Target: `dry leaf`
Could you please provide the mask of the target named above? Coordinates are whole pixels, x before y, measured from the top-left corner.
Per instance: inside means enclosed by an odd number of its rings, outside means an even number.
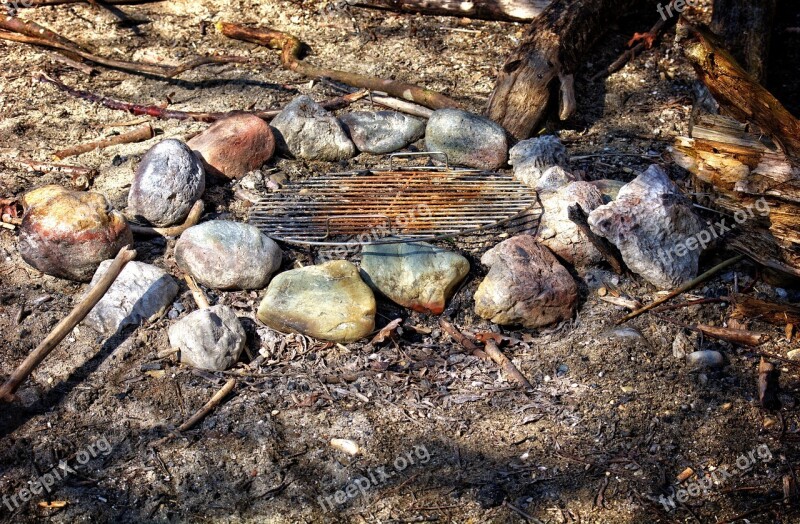
[[[401,317],[392,321],[379,331],[371,341],[370,343],[373,345],[384,342],[388,338],[390,338],[395,330],[399,327],[402,322]]]

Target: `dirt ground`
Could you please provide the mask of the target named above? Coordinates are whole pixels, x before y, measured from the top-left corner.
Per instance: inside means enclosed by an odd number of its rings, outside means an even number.
[[[338,346],[269,331],[254,320],[260,292],[208,293],[213,302],[231,305],[246,320],[250,352],[267,354],[265,364],[240,376],[235,393],[192,431],[163,440],[217,391],[231,374],[195,371],[154,356],[168,346],[169,316],[104,340],[86,326],[77,327],[19,390],[20,401],[0,411],[0,517],[5,522],[535,522],[562,523],[723,522],[743,514],[742,522],[800,522],[800,510],[783,502],[783,477],[797,472],[800,434],[798,367],[781,367],[782,410],[769,413],[757,405],[757,355],[751,350],[709,340],[647,314],[615,328],[624,311],[597,298],[602,286],[649,302],[656,292],[640,278],[599,269],[580,275],[581,303],[575,319],[549,330],[502,329],[516,341],[503,349],[536,387],[529,395],[510,384],[494,363],[473,357],[438,327],[438,320],[379,301],[379,326],[401,317],[405,327],[396,342]],[[49,52],[0,41],[0,197],[13,197],[46,183],[68,183],[62,175],[31,173],[15,168],[15,157],[46,160],[59,148],[126,130],[133,116],[76,100],[30,79],[43,70],[74,86],[131,101],[201,111],[281,107],[300,93],[322,100],[336,96],[328,87],[282,70],[275,52],[215,35],[212,21],[225,20],[269,26],[296,34],[311,47],[310,61],[336,68],[410,81],[451,95],[471,110],[480,111],[492,88],[496,72],[523,32],[523,25],[385,13],[350,7],[343,2],[267,0],[166,1],[121,9],[146,22],[133,29],[120,26],[110,12],[81,4],[26,10],[21,14],[109,56],[174,63],[195,54],[218,53],[251,56],[253,63],[206,66],[170,80],[105,70],[91,77],[54,60]],[[688,174],[672,164],[667,148],[674,137],[687,134],[696,81],[670,31],[652,49],[606,80],[587,80],[617,57],[632,34],[650,27],[658,15],[649,11],[619,18],[576,77],[578,113],[558,132],[573,156],[600,155],[571,161],[589,179],[630,180],[652,162],[640,156],[656,154],[676,181],[691,193]],[[6,376],[81,297],[85,286],[40,274],[19,259],[13,230],[0,229],[0,368]],[[100,170],[92,188],[123,210],[133,170],[144,151],[166,137],[185,138],[205,128],[203,123],[152,120],[159,134],[151,141],[83,154],[72,162]],[[786,1],[777,22],[771,88],[797,115],[800,111],[798,65],[800,14]],[[754,265],[742,263],[691,292],[694,297],[723,297],[737,287],[763,298],[800,302],[798,283],[776,282]],[[454,299],[452,322],[467,333],[499,329],[474,315],[471,298],[484,273],[479,256],[500,237],[456,244],[472,263],[472,274]],[[262,171],[299,180],[320,172],[380,164],[381,159],[362,155],[339,166],[275,158]],[[677,485],[676,477],[689,466],[701,476],[717,471],[720,482],[669,509],[658,501]],[[216,182],[207,189],[205,218],[246,219],[247,208],[233,197],[234,185]],[[136,238],[138,257],[179,275],[172,254],[175,240]],[[708,303],[670,312],[682,322],[724,325],[728,306]],[[698,349],[720,350],[726,365],[717,371],[694,371],[680,355]],[[755,321],[749,326],[773,337],[762,349],[781,356],[799,345],[786,342],[782,329]],[[17,494],[54,468],[61,473],[48,491],[22,502]],[[286,246],[285,268],[311,263],[312,254]],[[356,441],[362,452],[354,458],[328,445],[332,437]],[[171,316],[184,315],[196,308],[184,284]],[[701,261],[705,269],[728,256],[720,245]],[[356,494],[337,504],[337,491]]]

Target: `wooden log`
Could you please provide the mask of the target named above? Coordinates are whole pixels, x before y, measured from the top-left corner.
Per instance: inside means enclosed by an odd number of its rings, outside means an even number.
[[[723,45],[752,76],[760,83],[764,83],[766,78],[770,41],[776,8],[776,0],[714,0],[711,30],[720,37]]]
[[[348,0],[348,4],[353,6],[385,10],[402,13],[416,13],[424,15],[461,17],[495,21],[528,22],[536,18],[550,2],[550,0],[473,0],[465,2],[454,0]]]
[[[683,42],[684,52],[694,67],[695,71],[717,101],[732,117],[741,122],[748,122],[756,124],[781,146],[781,149],[791,156],[800,157],[800,121],[791,114],[776,98],[742,67],[714,36],[707,31],[693,27],[681,22],[678,29],[683,33],[688,33],[692,38]]]
[[[551,98],[551,85],[557,78],[560,84],[559,118],[566,120],[574,110],[574,96],[571,86],[574,76],[589,49],[603,33],[622,13],[628,11],[641,2],[634,0],[555,0],[531,23],[522,38],[519,46],[505,62],[498,76],[495,88],[489,99],[486,111],[487,116],[504,127],[516,140],[527,139],[542,124]]]
[[[677,164],[692,173],[696,192],[711,195],[709,204],[728,213],[724,227],[716,226],[718,231],[731,228],[726,238],[728,244],[766,266],[800,278],[800,161],[781,152],[770,148],[755,134],[737,131],[722,117],[705,116],[692,128],[692,137],[678,137],[672,148],[672,156]]]
[[[673,147],[673,156],[677,164],[691,172],[698,192],[711,194],[711,204],[729,213],[727,224],[736,223],[738,231],[727,243],[767,267],[800,277],[800,121],[790,114],[773,95],[748,74],[711,34],[680,22],[679,34],[691,36],[683,43],[684,51],[701,79],[725,112],[733,116],[703,115],[692,125],[690,137],[679,137]],[[767,204],[767,213],[761,213]]]

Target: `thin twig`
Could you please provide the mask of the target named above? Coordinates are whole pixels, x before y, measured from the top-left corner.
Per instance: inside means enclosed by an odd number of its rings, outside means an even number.
[[[20,21],[17,17],[5,16],[0,16],[0,39],[35,45],[57,50],[74,60],[84,59],[90,62],[113,69],[142,74],[147,74],[170,78],[174,77],[188,70],[209,64],[244,63],[248,62],[250,58],[234,56],[215,56],[197,57],[185,63],[174,66],[168,66],[159,64],[118,60],[99,56],[84,50],[75,43],[37,24]]]
[[[461,107],[456,101],[440,93],[404,82],[320,67],[307,63],[300,58],[303,45],[299,39],[284,32],[263,28],[251,28],[228,22],[217,22],[215,26],[219,32],[228,37],[257,44],[281,51],[281,62],[285,68],[311,78],[327,77],[354,87],[383,92],[433,109],[456,108]]]
[[[637,310],[627,315],[616,322],[617,325],[621,324],[636,317],[673,298],[693,288],[718,272],[742,260],[745,256],[740,254],[721,263],[688,282],[680,286],[668,294]]]
[[[37,347],[15,370],[0,388],[0,399],[9,402],[13,400],[15,391],[30,374],[47,356],[73,329],[103,297],[121,272],[125,265],[136,257],[136,251],[125,246],[117,255],[105,273],[89,292],[73,309],[68,316],[61,320]]]
[[[173,110],[167,109],[157,106],[139,104],[118,100],[68,86],[58,80],[48,76],[43,73],[39,73],[34,77],[35,81],[48,83],[70,96],[98,104],[110,109],[125,111],[135,115],[145,115],[161,119],[191,120],[212,123],[235,114],[251,114],[268,121],[278,115],[282,110],[251,111],[237,110],[226,112],[197,112]],[[334,110],[343,108],[358,100],[367,96],[368,91],[359,91],[359,92],[332,99],[321,103],[322,107],[329,110]]]
[[[495,363],[499,365],[504,372],[515,382],[520,386],[526,390],[533,389],[532,385],[527,379],[514,365],[499,349],[495,341],[491,339],[487,339],[485,343],[485,351]]]
[[[622,69],[625,65],[639,54],[643,49],[649,48],[645,41],[638,43],[632,48],[623,52],[621,56],[606,69],[599,72],[589,79],[593,82],[602,77],[610,75]],[[678,17],[670,17],[666,19],[660,18],[647,34],[654,40],[668,24],[672,22]]]
[[[221,403],[233,390],[236,384],[236,379],[230,378],[225,384],[206,404],[191,417],[177,428],[177,432],[182,432],[191,428],[196,424],[203,419]]]
[[[207,298],[192,276],[188,274],[184,274],[184,278],[195,301],[199,309],[208,309],[210,306],[209,302]]]
[[[191,209],[187,218],[183,224],[166,228],[162,228],[129,224],[132,233],[136,234],[152,236],[162,236],[166,237],[177,236],[181,234],[187,229],[197,224],[204,210],[204,204],[202,200],[197,200]]]
[[[55,160],[60,160],[98,149],[103,149],[111,146],[146,141],[154,136],[154,132],[149,122],[137,127],[130,131],[105,139],[97,140],[63,149],[54,153]]]

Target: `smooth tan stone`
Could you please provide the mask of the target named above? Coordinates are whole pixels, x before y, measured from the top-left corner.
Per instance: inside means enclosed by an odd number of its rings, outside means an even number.
[[[375,329],[376,302],[372,290],[361,280],[358,270],[352,263],[345,261],[332,261],[324,264],[296,269],[279,274],[273,278],[259,307],[257,315],[258,319],[271,328],[285,332],[298,332],[315,338],[339,342],[351,342],[367,336]]]

